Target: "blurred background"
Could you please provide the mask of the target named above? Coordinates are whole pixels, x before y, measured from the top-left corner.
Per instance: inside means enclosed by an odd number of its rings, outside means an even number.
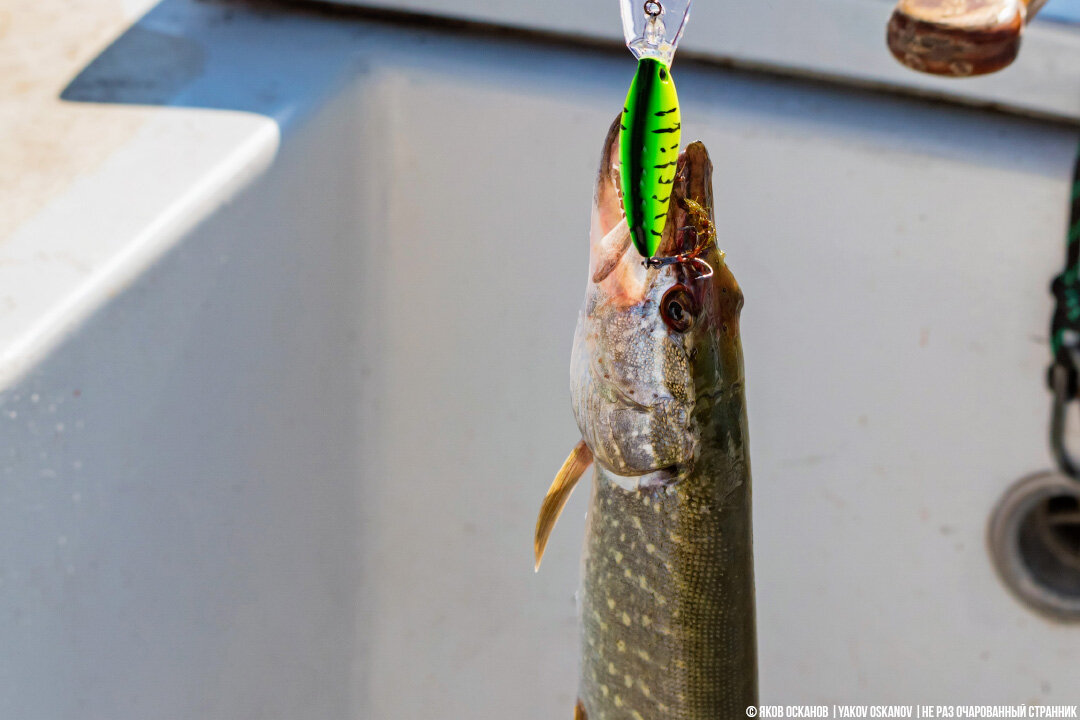
[[[576,591],[586,492],[574,497],[535,576],[530,541],[540,499],[578,435],[567,394],[571,339],[586,280],[589,209],[601,143],[634,71],[613,0],[559,3],[488,0],[416,0],[349,6],[263,0],[9,0],[0,3],[0,718],[197,718],[546,719],[570,716],[577,681]],[[1080,2],[1052,0],[1027,31],[1020,59],[1003,73],[959,82],[915,74],[896,63],[884,45],[889,0],[698,0],[676,63],[686,142],[703,139],[712,156],[719,242],[746,295],[743,323],[753,464],[761,687],[763,703],[1076,703],[1080,630],[1037,613],[1005,589],[986,545],[988,521],[1003,492],[1022,476],[1053,466],[1047,449],[1050,280],[1062,269],[1080,98]]]

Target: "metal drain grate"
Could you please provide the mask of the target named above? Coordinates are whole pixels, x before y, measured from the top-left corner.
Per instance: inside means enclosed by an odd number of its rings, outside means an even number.
[[[1035,580],[1049,589],[1059,594],[1080,597],[1080,500],[1073,496],[1062,495],[1043,500],[1026,514],[1019,525],[1018,550],[1021,558]]]
[[[1080,621],[1080,485],[1059,473],[1041,473],[1023,479],[1009,490],[998,505],[991,520],[990,533],[990,550],[1002,580],[1024,602],[1036,610],[1060,620]]]

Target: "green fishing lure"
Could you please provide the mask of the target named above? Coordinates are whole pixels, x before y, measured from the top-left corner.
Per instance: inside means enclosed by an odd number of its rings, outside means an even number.
[[[681,112],[670,66],[690,10],[690,0],[649,0],[641,4],[637,0],[621,0],[622,17],[627,44],[638,60],[638,67],[628,93],[621,118],[620,145],[620,184],[624,211],[634,245],[643,257],[650,258],[656,254],[666,223],[681,141]],[[669,22],[673,14],[679,20],[678,24]]]
[[[652,58],[642,58],[639,63],[623,109],[620,139],[620,173],[624,210],[635,247],[642,256],[650,258],[656,254],[666,222],[680,145],[681,117],[675,85],[668,67],[660,61]]]

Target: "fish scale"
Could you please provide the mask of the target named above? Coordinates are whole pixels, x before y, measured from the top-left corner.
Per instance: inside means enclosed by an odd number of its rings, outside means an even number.
[[[756,704],[757,692],[751,517],[751,492],[742,381],[741,353],[736,336],[724,363],[702,357],[698,387],[715,375],[709,386],[726,388],[714,399],[700,396],[696,413],[704,432],[701,455],[692,475],[656,494],[627,492],[600,466],[595,473],[588,515],[582,583],[582,669],[579,695],[588,720],[699,720],[744,717],[747,705]],[[719,382],[723,369],[730,376]]]

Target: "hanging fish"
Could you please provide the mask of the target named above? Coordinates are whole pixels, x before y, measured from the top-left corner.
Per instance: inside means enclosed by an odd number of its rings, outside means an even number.
[[[621,12],[627,45],[638,60],[638,66],[628,93],[621,118],[620,135],[620,185],[625,213],[634,245],[643,257],[651,259],[656,253],[667,218],[681,135],[681,116],[676,88],[669,68],[690,12],[690,0],[649,0],[643,3],[638,0],[621,0]]]
[[[658,246],[663,255],[645,266],[630,248],[630,236],[612,176],[620,127],[617,119],[609,132],[602,157],[592,216],[590,278],[576,333],[571,364],[571,403],[582,437],[555,478],[541,506],[534,539],[537,569],[554,525],[575,485],[592,463],[595,467],[587,524],[580,597],[582,637],[576,720],[710,720],[741,717],[758,702],[751,513],[751,486],[739,317],[743,297],[716,244],[712,218],[711,164],[703,144],[693,142],[677,160],[672,184],[671,215]]]

